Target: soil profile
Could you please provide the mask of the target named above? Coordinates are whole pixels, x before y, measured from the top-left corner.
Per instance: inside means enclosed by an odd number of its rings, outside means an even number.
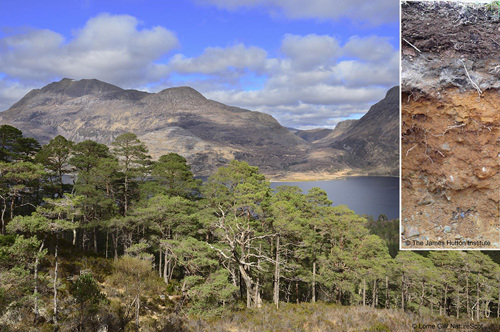
[[[434,2],[403,2],[402,7],[402,70],[401,177],[401,249],[500,249],[499,205],[500,201],[500,42],[500,6],[480,3]]]

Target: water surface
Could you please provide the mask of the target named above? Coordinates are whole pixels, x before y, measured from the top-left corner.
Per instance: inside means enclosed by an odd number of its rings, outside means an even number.
[[[357,214],[363,214],[372,215],[376,220],[380,214],[385,214],[388,218],[393,219],[399,218],[399,178],[395,177],[382,177],[360,176],[336,180],[322,181],[286,182],[272,182],[271,186],[273,189],[281,185],[299,186],[305,194],[313,187],[319,187],[325,191],[334,206],[345,204]]]

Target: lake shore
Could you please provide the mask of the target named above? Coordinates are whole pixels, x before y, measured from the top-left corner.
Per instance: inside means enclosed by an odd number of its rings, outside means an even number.
[[[385,174],[375,174],[365,171],[356,170],[348,169],[332,172],[325,171],[319,172],[292,172],[281,174],[265,175],[267,180],[271,182],[290,182],[313,181],[320,181],[337,180],[344,179],[349,177],[366,176],[389,177],[397,177],[397,176]]]

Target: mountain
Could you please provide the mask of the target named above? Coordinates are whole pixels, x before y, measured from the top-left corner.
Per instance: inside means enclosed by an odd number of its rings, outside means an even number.
[[[76,142],[89,139],[109,145],[121,133],[132,132],[147,146],[153,158],[172,152],[181,153],[191,164],[196,175],[209,175],[218,167],[227,164],[231,159],[243,160],[260,168],[263,173],[278,177],[286,173],[295,173],[325,171],[332,169],[357,168],[352,158],[346,158],[347,151],[336,140],[340,137],[353,140],[343,130],[340,136],[333,136],[336,131],[327,130],[299,131],[295,134],[281,125],[271,115],[230,106],[208,99],[190,87],[169,88],[157,93],[128,90],[94,79],[74,80],[66,78],[39,89],[32,90],[8,110],[0,113],[0,124],[9,124],[18,128],[27,136],[35,137],[43,144],[59,134]],[[376,125],[386,125],[386,119],[367,119],[364,126],[370,127],[370,120]],[[373,148],[369,145],[362,148]],[[381,116],[387,115],[382,111]]]
[[[384,168],[388,174],[397,175],[399,170],[399,87],[393,87],[386,94],[385,98],[372,106],[366,114],[357,121],[346,124],[341,133],[337,135],[333,132],[330,136],[323,139],[316,144],[316,147],[328,147],[345,151],[342,160],[348,164],[354,166],[364,169],[377,169],[384,174]]]
[[[118,136],[125,132],[134,132],[148,147],[154,159],[169,152],[175,152],[183,155],[193,164],[195,173],[205,175],[232,159],[244,160],[269,171],[282,169],[290,164],[295,164],[305,160],[309,144],[281,126],[271,115],[229,106],[207,99],[194,89],[187,87],[170,88],[157,93],[150,93],[133,90],[126,90],[94,79],[77,81],[69,79],[64,79],[39,89],[33,90],[8,110],[0,114],[0,123],[6,123],[21,129],[25,135],[35,137],[42,143],[47,143],[51,138],[60,135],[77,142],[89,139],[102,143],[109,144]]]

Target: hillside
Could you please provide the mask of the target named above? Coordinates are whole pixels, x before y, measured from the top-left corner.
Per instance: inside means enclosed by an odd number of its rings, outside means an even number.
[[[383,173],[398,175],[399,165],[399,87],[393,87],[387,93],[384,99],[372,106],[364,116],[355,122],[340,123],[341,127],[317,143],[317,147],[327,147],[344,151],[342,159],[346,164],[351,165],[367,170],[378,170]]]
[[[133,132],[146,144],[153,158],[172,152],[182,154],[192,166],[196,175],[209,175],[218,167],[225,165],[232,159],[245,161],[260,168],[263,173],[276,177],[307,172],[329,174],[334,170],[354,170],[358,172],[374,171],[379,174],[390,174],[394,165],[381,165],[377,162],[358,163],[373,155],[365,152],[356,153],[361,159],[350,158],[349,151],[345,150],[342,144],[334,144],[338,138],[332,135],[340,131],[322,130],[300,131],[295,134],[282,126],[270,115],[226,105],[206,98],[194,89],[187,87],[169,88],[157,93],[150,93],[134,90],[125,90],[113,85],[93,79],[75,80],[65,78],[39,89],[33,90],[6,111],[0,113],[0,124],[7,124],[17,127],[27,136],[36,137],[43,145],[58,134],[77,142],[90,139],[101,143],[110,144],[116,137],[125,132]],[[363,122],[368,129],[371,120],[375,126],[387,123],[387,114],[380,112]],[[363,151],[371,149],[378,151],[386,148],[386,142],[379,148],[375,142],[371,145],[361,145]],[[317,140],[328,144],[316,145]],[[390,142],[398,140],[396,134]],[[397,101],[391,100],[396,108]]]
[[[10,124],[20,129],[28,136],[33,136],[44,144],[57,135],[62,135],[69,139],[77,142],[89,139],[102,143],[109,144],[119,135],[125,132],[134,132],[141,141],[145,142],[154,158],[170,152],[175,152],[186,156],[197,174],[205,175],[232,159],[240,159],[269,170],[279,169],[291,163],[296,163],[304,158],[309,144],[288,131],[269,115],[229,106],[207,99],[190,87],[170,88],[154,94],[133,90],[124,90],[116,86],[95,80],[79,80],[64,79],[59,82],[50,84],[41,89],[32,91],[6,111],[0,114],[0,122]]]

